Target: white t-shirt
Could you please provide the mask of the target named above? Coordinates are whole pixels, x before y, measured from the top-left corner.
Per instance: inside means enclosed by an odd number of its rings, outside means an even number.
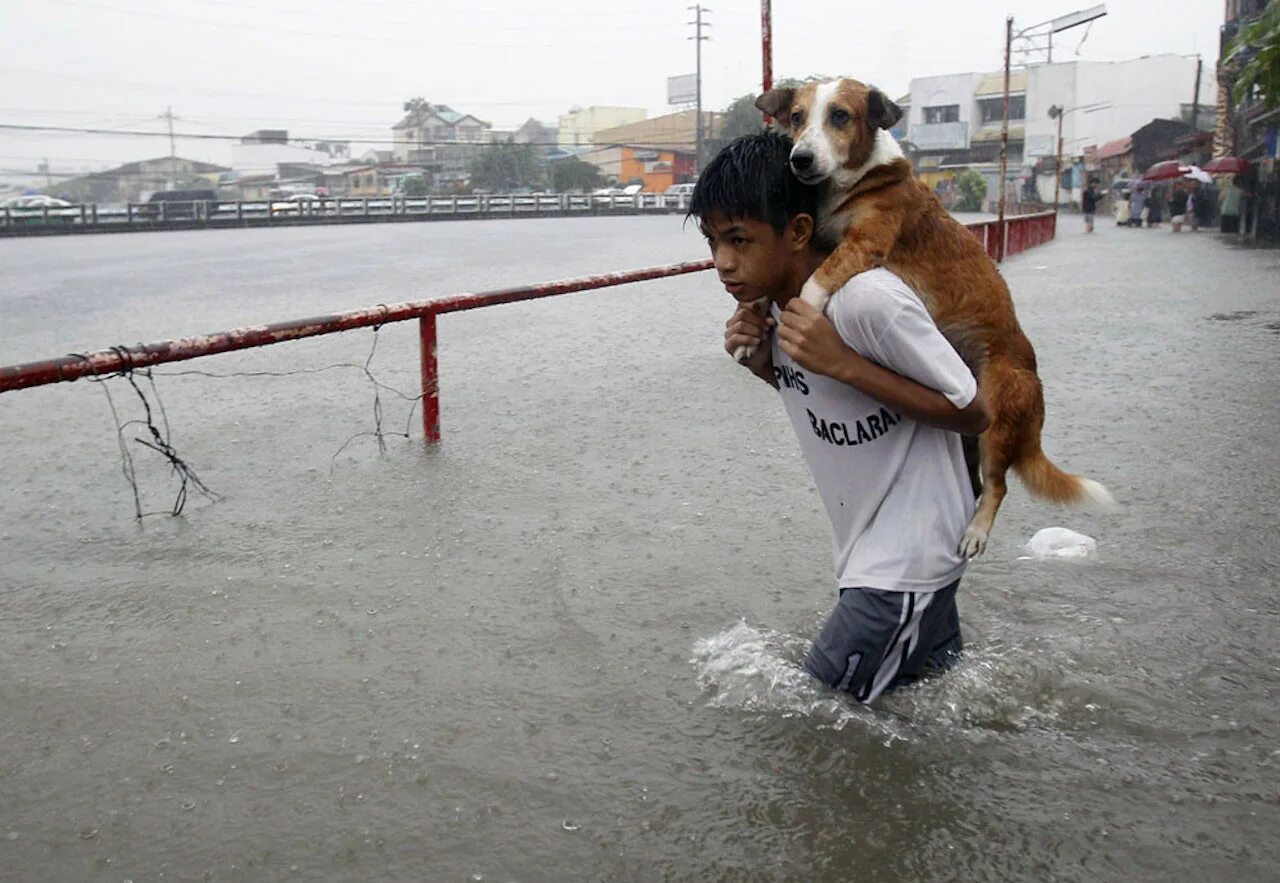
[[[959,435],[913,421],[844,383],[803,369],[779,348],[775,337],[771,353],[780,393],[832,525],[834,566],[838,587],[864,587],[896,591],[931,592],[949,585],[962,575],[965,563],[956,550],[975,505]],[[970,371],[936,326],[916,294],[898,277],[884,268],[858,274],[832,296],[825,312],[844,341],[857,352],[889,370],[941,393],[958,408],[965,408],[977,394],[977,384]]]

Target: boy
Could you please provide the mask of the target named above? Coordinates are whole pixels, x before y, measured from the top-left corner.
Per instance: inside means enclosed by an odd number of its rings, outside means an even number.
[[[958,432],[977,437],[990,421],[972,374],[933,323],[916,294],[885,268],[858,275],[832,296],[825,315],[797,298],[802,284],[825,257],[814,241],[817,193],[794,178],[789,169],[790,139],[776,132],[742,137],[725,148],[701,173],[689,207],[708,240],[720,280],[740,305],[726,326],[725,347],[730,354],[741,344],[760,345],[749,368],[779,390],[832,525],[833,554],[840,599],[813,644],[804,667],[825,683],[868,703],[885,691],[917,679],[927,667],[947,668],[962,649],[955,595],[965,563],[956,549],[975,507]],[[760,297],[770,301],[769,315],[762,318],[748,307]]]

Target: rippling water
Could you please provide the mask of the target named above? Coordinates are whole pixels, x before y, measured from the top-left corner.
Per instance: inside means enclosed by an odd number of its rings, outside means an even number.
[[[6,880],[1019,880],[1272,879],[1280,854],[1276,553],[1280,315],[1276,252],[1235,251],[1211,236],[1107,229],[1086,239],[1067,217],[1062,239],[1005,265],[1047,386],[1046,450],[1066,467],[1106,482],[1123,505],[1116,513],[1055,510],[1012,490],[985,558],[970,568],[959,597],[969,651],[960,668],[866,709],[818,688],[796,668],[833,598],[825,520],[776,399],[718,349],[728,299],[707,274],[442,318],[443,445],[391,438],[384,455],[371,436],[373,388],[358,367],[305,375],[212,377],[177,372],[255,373],[365,363],[374,335],[361,332],[160,368],[156,378],[175,446],[223,500],[190,499],[183,517],[153,516],[137,525],[103,386],[80,383],[0,395],[0,666],[0,877]],[[675,218],[620,218],[175,233],[0,242],[0,363],[358,306],[701,257],[701,241]],[[381,382],[414,392],[417,342],[409,326],[383,328],[371,369]],[[1060,524],[1098,539],[1097,555],[1075,560],[1019,560],[1035,530]],[[133,443],[144,506],[167,509],[177,488],[163,463]],[[137,395],[118,379],[107,386],[122,420],[141,417]],[[412,426],[406,401],[382,392],[386,428]]]

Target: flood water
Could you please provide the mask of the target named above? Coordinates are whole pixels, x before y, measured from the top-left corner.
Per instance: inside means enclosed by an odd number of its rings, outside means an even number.
[[[160,367],[143,389],[179,453],[220,500],[191,493],[182,516],[150,515],[138,524],[105,388],[122,422],[143,417],[139,396],[121,378],[0,394],[0,878],[7,881],[566,881],[1275,880],[1280,860],[1280,600],[1277,577],[1280,506],[1280,252],[1237,250],[1213,235],[1110,228],[1086,238],[1067,215],[1060,238],[1004,265],[1046,386],[1045,450],[1063,466],[1103,481],[1122,503],[1116,512],[1057,510],[1013,487],[984,558],[971,565],[959,593],[969,654],[958,670],[866,709],[816,687],[796,667],[834,598],[826,520],[775,394],[732,363],[720,347],[730,301],[709,273],[446,316],[439,321],[443,444],[427,450],[408,401],[381,390],[383,428],[412,436],[374,439],[374,387],[361,369],[376,339],[368,330]],[[0,241],[0,358],[3,364],[351,308],[703,257],[698,233],[674,217],[465,222],[113,235]],[[381,384],[417,394],[416,327],[383,327],[370,368]],[[169,510],[178,486],[161,457],[131,440],[150,434],[138,423],[125,429],[144,510]],[[1043,526],[1066,526],[1097,538],[1098,554],[1081,560],[1023,560],[1026,539]]]

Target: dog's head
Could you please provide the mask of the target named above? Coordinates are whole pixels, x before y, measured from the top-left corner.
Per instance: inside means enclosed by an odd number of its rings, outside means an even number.
[[[839,174],[841,170],[855,171],[866,165],[881,142],[879,132],[892,128],[902,116],[902,110],[879,90],[852,79],[843,79],[820,83],[807,84],[799,88],[777,88],[769,90],[756,101],[757,108],[775,118],[788,131],[794,142],[790,159],[792,170],[799,179],[809,184],[815,184]]]

